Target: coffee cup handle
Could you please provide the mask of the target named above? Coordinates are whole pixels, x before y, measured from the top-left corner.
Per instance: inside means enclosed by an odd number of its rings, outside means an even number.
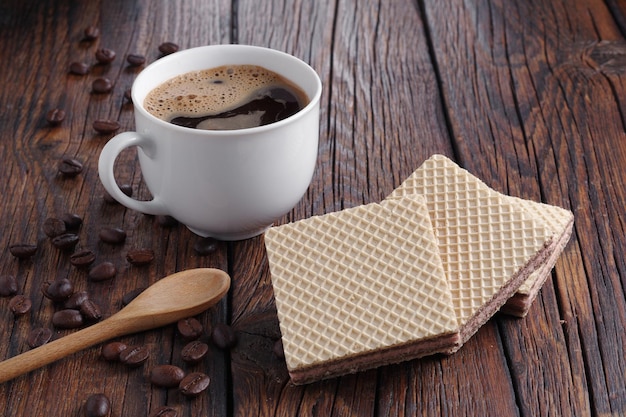
[[[154,143],[151,139],[136,132],[125,132],[117,135],[108,141],[101,152],[98,163],[98,169],[101,182],[108,193],[117,201],[127,207],[147,214],[156,215],[168,215],[169,212],[161,201],[158,195],[155,195],[152,200],[146,201],[139,200],[129,197],[121,190],[116,181],[114,173],[114,168],[115,162],[118,156],[124,149],[137,146],[142,149],[149,157],[155,153],[155,148]]]

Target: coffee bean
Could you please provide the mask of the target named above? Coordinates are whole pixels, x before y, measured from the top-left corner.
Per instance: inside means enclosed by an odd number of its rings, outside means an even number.
[[[158,50],[164,55],[168,55],[178,51],[180,47],[176,44],[172,42],[165,42],[160,45],[159,44]]]
[[[206,238],[198,238],[194,245],[194,249],[197,254],[204,256],[209,255],[213,253],[217,250],[217,240],[213,238],[208,237]]]
[[[89,26],[84,29],[84,39],[88,41],[92,41],[98,38],[100,33],[99,27],[95,26]]]
[[[70,263],[75,266],[79,268],[86,267],[90,265],[95,261],[96,257],[95,253],[93,251],[86,249],[73,253],[70,257]]]
[[[0,275],[0,297],[6,297],[15,295],[18,291],[18,286],[17,279],[12,275]]]
[[[43,231],[48,237],[53,238],[63,234],[67,231],[65,222],[63,220],[55,218],[47,218],[44,222],[42,227]]]
[[[145,287],[141,287],[130,291],[123,295],[122,300],[122,305],[125,306],[127,305],[142,292],[146,289]]]
[[[181,358],[184,362],[192,364],[200,362],[207,354],[209,349],[209,344],[196,340],[187,344],[182,348],[181,353]]]
[[[186,396],[191,397],[197,396],[207,389],[210,383],[210,379],[208,375],[200,372],[194,372],[189,374],[180,382],[179,387],[180,393]]]
[[[83,170],[83,164],[78,160],[73,158],[65,157],[60,162],[58,168],[59,172],[63,175],[67,177],[74,177],[80,174]]]
[[[154,260],[155,256],[153,249],[134,249],[127,252],[126,257],[127,261],[133,265],[139,266],[149,264]]]
[[[100,77],[95,79],[92,83],[92,90],[94,93],[101,94],[109,93],[113,88],[113,84],[111,80],[105,77]]]
[[[49,328],[40,327],[30,330],[27,340],[29,347],[34,348],[41,346],[49,342],[52,336],[52,332]]]
[[[69,72],[76,75],[85,75],[89,73],[90,67],[88,64],[81,62],[72,62],[69,67]]]
[[[64,309],[54,312],[52,318],[52,323],[56,328],[67,329],[72,329],[77,328],[82,326],[84,322],[83,316],[81,314],[78,310],[70,309]]]
[[[98,48],[100,49],[96,50],[95,55],[97,61],[102,64],[108,64],[112,62],[116,57],[116,52],[113,50],[106,48]]]
[[[196,319],[192,317],[188,318],[182,319],[177,322],[177,328],[183,339],[188,340],[193,340],[198,338],[202,335],[203,329],[203,325]]]
[[[71,309],[80,310],[81,305],[90,298],[87,291],[83,291],[79,291],[75,292],[68,298],[63,302],[63,307],[66,309]]]
[[[160,216],[156,216],[157,223],[161,226],[165,228],[175,227],[179,224],[177,220],[173,217],[168,215],[158,215]]]
[[[65,233],[51,239],[52,244],[59,249],[66,251],[72,250],[79,242],[79,236],[75,234],[71,233]]]
[[[149,350],[147,346],[135,346],[133,347],[128,347],[120,353],[120,361],[126,365],[130,367],[138,367],[142,365],[149,357]]]
[[[125,231],[119,228],[111,227],[106,227],[100,230],[99,235],[100,240],[106,243],[115,244],[121,244],[125,242],[127,236]]]
[[[127,349],[127,345],[121,342],[109,342],[103,346],[101,350],[101,354],[102,358],[108,361],[119,361],[121,353],[122,352]]]
[[[167,388],[174,387],[178,386],[184,377],[185,375],[184,371],[180,368],[176,366],[172,365],[158,365],[153,367],[150,373],[150,382],[154,385]]]
[[[9,302],[9,310],[17,317],[25,314],[29,312],[32,306],[32,303],[30,299],[24,295],[15,295]]]
[[[215,326],[210,337],[215,345],[222,349],[226,349],[231,348],[236,345],[237,339],[236,334],[232,328],[224,323],[220,323]]]
[[[124,97],[128,102],[132,103],[132,90],[129,88],[124,91]]]
[[[283,345],[282,338],[275,341],[273,348],[273,352],[275,356],[279,359],[283,359],[285,358]]]
[[[146,58],[142,55],[136,54],[129,54],[126,59],[129,65],[134,67],[142,65],[146,62]]]
[[[120,129],[120,123],[114,120],[100,119],[94,121],[92,126],[96,132],[103,134],[110,134],[115,132]]]
[[[100,263],[91,268],[88,274],[89,278],[93,281],[97,281],[98,282],[108,280],[114,278],[117,272],[115,265],[110,262],[106,261],[101,263]]]
[[[174,408],[170,406],[160,406],[155,409],[150,413],[149,417],[178,417],[178,411]]]
[[[121,184],[123,185],[119,185],[120,190],[126,195],[130,197],[131,197],[133,192],[132,187],[132,185],[128,184]],[[103,198],[106,203],[113,204],[119,204],[119,202],[109,194],[105,193],[103,196]]]
[[[83,220],[82,219],[79,215],[71,213],[65,213],[61,218],[64,222],[66,225],[67,230],[78,230],[82,224]]]
[[[44,282],[42,286],[42,294],[51,300],[56,302],[60,302],[66,300],[73,294],[74,290],[74,286],[70,280],[66,278],[61,278],[51,281]]]
[[[20,259],[24,259],[32,257],[36,253],[37,249],[37,245],[29,244],[15,244],[10,246],[9,249],[10,253],[15,257]]]
[[[100,393],[98,394],[94,394],[89,396],[86,401],[84,407],[84,411],[85,417],[106,417],[110,416],[111,409],[111,405],[109,399],[105,394]]]
[[[94,301],[90,299],[86,299],[80,306],[80,312],[84,319],[89,322],[94,322],[99,321],[102,317],[101,309]]]
[[[46,120],[50,126],[56,126],[62,123],[65,118],[66,114],[64,110],[56,108],[51,110],[46,114]]]

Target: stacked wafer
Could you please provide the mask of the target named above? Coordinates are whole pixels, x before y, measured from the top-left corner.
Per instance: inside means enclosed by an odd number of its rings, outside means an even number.
[[[493,190],[445,157],[436,155],[429,159],[384,201],[356,207],[271,228],[266,232],[265,239],[285,355],[292,382],[300,384],[438,353],[453,353],[510,299],[507,310],[518,316],[524,315],[563,249],[571,232],[572,214],[565,210],[506,196]]]

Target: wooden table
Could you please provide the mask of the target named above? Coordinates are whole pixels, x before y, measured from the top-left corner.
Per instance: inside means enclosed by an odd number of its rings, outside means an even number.
[[[198,317],[205,327],[204,340],[213,324],[229,322],[239,338],[236,347],[224,351],[212,345],[210,356],[194,368],[212,376],[210,390],[196,399],[183,398],[176,390],[154,387],[146,380],[153,365],[167,363],[181,365],[180,352],[183,343],[174,325],[121,339],[128,344],[149,346],[151,355],[143,367],[131,369],[101,360],[97,346],[0,386],[0,414],[7,416],[80,416],[87,396],[102,391],[112,400],[112,416],[144,416],[165,403],[177,408],[181,416],[411,416],[610,416],[626,415],[626,3],[616,0],[470,0],[378,1],[332,0],[283,2],[267,0],[101,1],[6,0],[0,4],[0,243],[0,274],[16,276],[20,292],[32,299],[32,311],[16,319],[8,308],[10,297],[0,298],[0,358],[7,358],[29,349],[25,340],[32,327],[50,326],[54,305],[41,295],[40,286],[49,279],[69,278],[78,290],[86,290],[108,316],[119,309],[123,295],[178,270],[209,266],[227,270],[234,282],[226,300]],[[219,244],[216,253],[204,256],[193,250],[197,238],[183,226],[163,228],[156,219],[105,201],[97,173],[97,157],[110,135],[97,134],[91,125],[95,119],[117,119],[123,131],[134,128],[133,112],[123,95],[141,68],[129,67],[124,58],[132,53],[145,55],[149,63],[159,58],[158,45],[169,40],[183,48],[220,43],[259,44],[292,53],[313,65],[324,83],[318,165],[310,189],[297,206],[279,224],[383,199],[431,154],[443,153],[499,191],[564,207],[575,212],[574,235],[526,318],[493,317],[456,355],[419,360],[299,387],[290,385],[284,362],[272,352],[279,330],[263,238]],[[72,212],[83,217],[78,248],[93,249],[99,261],[111,261],[119,268],[116,278],[95,283],[68,262],[69,255],[55,248],[41,230],[44,220]],[[120,158],[120,181],[133,185],[134,196],[149,198],[132,151]],[[102,46],[117,51],[117,59],[108,65],[95,65],[85,77],[67,73],[71,61],[95,62],[94,51]],[[153,248],[157,259],[148,266],[130,266],[124,255],[133,248]],[[75,178],[66,178],[58,173],[58,162],[66,156],[80,160],[85,170]],[[100,242],[98,232],[109,225],[128,232],[123,246]],[[8,251],[16,243],[37,244],[38,251],[31,259],[17,260]],[[115,83],[110,94],[91,94],[92,80],[105,76]],[[44,115],[53,108],[67,111],[61,126],[49,127]],[[83,30],[93,24],[101,30],[95,41],[83,41]],[[54,329],[54,339],[73,331]]]

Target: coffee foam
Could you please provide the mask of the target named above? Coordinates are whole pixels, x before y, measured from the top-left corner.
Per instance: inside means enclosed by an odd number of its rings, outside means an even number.
[[[279,84],[291,84],[281,76],[260,66],[248,65],[234,65],[232,66],[224,66],[182,74],[163,83],[151,91],[144,100],[144,108],[156,117],[169,122],[173,117],[196,117],[211,114],[216,114],[236,107],[247,100],[259,90]]]

